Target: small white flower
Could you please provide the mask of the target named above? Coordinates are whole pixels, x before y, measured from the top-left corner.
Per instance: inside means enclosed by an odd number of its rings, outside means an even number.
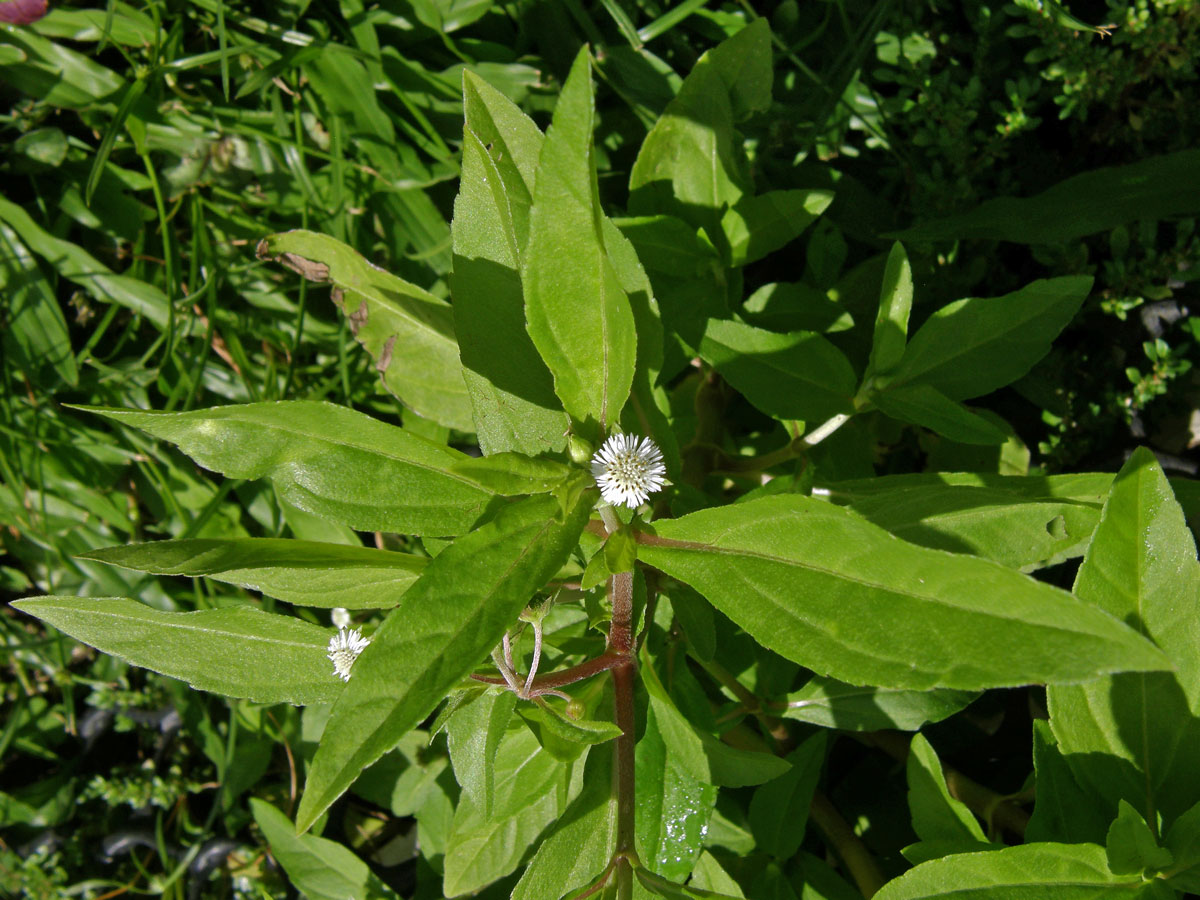
[[[349,612],[346,608],[332,608],[331,614],[332,624],[339,629],[346,629],[350,625],[351,619]]]
[[[334,674],[346,681],[350,679],[351,669],[356,659],[371,641],[363,636],[358,628],[348,630],[342,627],[335,636],[330,639],[327,655],[334,666]]]
[[[662,489],[665,484],[665,471],[660,450],[651,439],[624,434],[618,434],[609,438],[591,459],[591,471],[605,501],[613,505],[626,505],[633,510],[647,501],[649,495]]]

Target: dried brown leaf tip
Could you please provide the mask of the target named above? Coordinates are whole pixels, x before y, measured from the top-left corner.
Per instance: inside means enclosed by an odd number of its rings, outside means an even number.
[[[257,245],[256,254],[259,259],[279,262],[296,272],[308,280],[320,282],[328,281],[330,272],[328,265],[308,259],[297,254],[289,252],[278,254],[272,253],[268,242],[265,238]]]

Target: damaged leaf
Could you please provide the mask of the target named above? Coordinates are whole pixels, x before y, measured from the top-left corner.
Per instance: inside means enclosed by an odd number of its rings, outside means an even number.
[[[372,357],[387,389],[418,415],[459,431],[473,432],[475,426],[460,363],[452,310],[447,302],[368,262],[351,248],[332,237],[298,230],[267,236],[257,247],[258,258],[276,260],[311,281],[333,283],[332,299],[345,316],[356,339]]]

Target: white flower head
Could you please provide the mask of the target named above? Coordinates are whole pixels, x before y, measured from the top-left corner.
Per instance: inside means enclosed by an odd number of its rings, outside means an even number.
[[[624,505],[634,509],[646,502],[649,495],[662,489],[666,483],[661,451],[651,439],[625,434],[617,434],[609,438],[591,459],[591,471],[605,501],[613,505]]]
[[[341,627],[337,634],[330,639],[327,655],[334,666],[334,674],[346,681],[350,679],[352,666],[357,658],[370,643],[370,639],[363,637],[360,630],[356,628],[349,630]]]
[[[350,625],[351,619],[348,609],[338,607],[333,609],[331,613],[332,624],[339,629],[345,629]]]

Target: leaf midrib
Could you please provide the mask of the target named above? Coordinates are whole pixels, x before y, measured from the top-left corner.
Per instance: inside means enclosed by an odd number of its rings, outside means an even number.
[[[1020,616],[1005,616],[994,611],[959,606],[937,597],[914,592],[909,589],[886,585],[810,563],[741,548],[724,547],[700,542],[682,541],[641,532],[635,532],[637,542],[651,547],[660,546],[666,549],[677,549],[732,556],[743,556],[802,569],[846,581],[864,587],[899,595],[915,600],[933,603],[955,611],[988,616],[1006,622],[1025,622]],[[1069,630],[1053,625],[1043,625],[1039,627],[1074,635],[1095,633]],[[1012,571],[998,564],[994,564],[1004,572]],[[930,552],[941,552],[930,548],[918,548]]]
[[[217,628],[176,621],[165,620],[157,617],[143,618],[133,614],[109,609],[90,611],[71,606],[47,604],[39,607],[43,609],[60,610],[67,613],[78,613],[85,616],[97,618],[108,618],[139,623],[143,625],[152,624],[156,627],[177,629],[220,637],[228,637],[261,642],[274,645],[312,650],[322,650],[322,644],[301,642],[234,631],[223,631]],[[204,610],[191,613],[184,612],[171,614],[183,616],[190,615],[201,615],[214,611]],[[148,613],[162,612],[148,608]]]
[[[899,386],[911,383],[915,380],[951,365],[956,361],[975,352],[981,347],[999,343],[1011,334],[1025,329],[1029,322],[1048,315],[1048,303],[1037,306],[1030,304],[1030,315],[1018,319],[1008,317],[1006,321],[1007,327],[989,333],[988,339],[970,346],[962,346],[955,352],[942,358],[934,363],[905,374],[902,369],[898,371],[897,376],[890,386]],[[905,350],[910,351],[920,333],[918,332]],[[1003,298],[968,298],[984,302]],[[946,317],[940,321],[945,321],[950,317]]]
[[[850,394],[841,392],[831,388],[823,381],[808,378],[793,370],[782,367],[769,361],[770,357],[753,351],[743,351],[711,336],[707,332],[701,340],[711,342],[733,353],[742,360],[753,360],[767,369],[781,374],[806,386],[810,391],[818,392],[847,403],[851,400]],[[728,361],[714,366],[719,370],[727,366]],[[783,349],[793,351],[797,349],[797,345],[793,344]]]
[[[250,425],[321,443],[358,450],[367,454],[379,456],[450,478],[484,493],[495,494],[478,483],[452,472],[449,468],[443,469],[431,464],[393,453],[375,446],[369,446],[344,438],[313,434],[272,421],[266,423],[241,417],[244,407],[218,407],[222,409],[236,409],[235,414],[188,419],[188,421],[233,422],[242,425]],[[148,411],[83,407],[79,407],[86,410],[111,415],[116,419],[159,415]],[[444,449],[432,444],[429,449],[444,454]],[[269,404],[273,406],[290,401],[276,401]],[[406,439],[415,439],[415,436],[404,433]],[[173,443],[180,443],[173,438],[164,438]],[[376,420],[370,419],[373,423],[386,426]],[[163,416],[173,416],[169,412]],[[464,460],[470,457],[461,455]],[[428,508],[437,508],[431,504]]]
[[[540,526],[537,531],[525,544],[520,553],[492,583],[487,591],[479,595],[479,602],[473,607],[476,613],[494,597],[499,587],[508,577],[516,566],[526,558],[548,529],[556,523],[554,517],[548,517]],[[407,687],[402,697],[398,698],[392,710],[385,719],[362,743],[360,747],[367,747],[380,733],[388,728],[389,723],[403,703],[412,695],[414,687],[430,667],[428,665]],[[345,773],[359,771],[363,766],[359,765],[361,750],[353,755],[339,768],[338,777],[333,783],[345,780]],[[466,616],[459,628],[452,632],[441,632],[437,634],[451,634],[450,639],[445,642],[444,646],[449,646],[457,642],[474,616]],[[323,797],[321,810],[326,809],[331,801],[325,802]],[[444,657],[444,652],[438,654],[438,660]],[[330,792],[327,788],[323,796],[328,796]]]

